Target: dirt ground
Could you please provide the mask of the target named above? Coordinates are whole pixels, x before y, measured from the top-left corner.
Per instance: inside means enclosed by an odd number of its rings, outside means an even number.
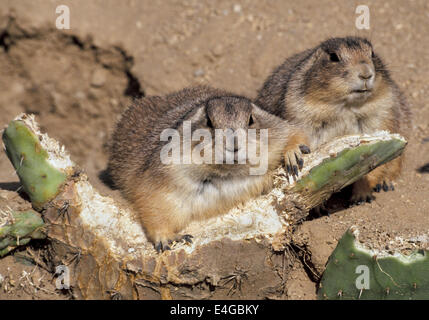
[[[294,233],[295,247],[305,253],[286,281],[288,299],[314,299],[318,280],[328,258],[344,231],[354,224],[361,229],[361,240],[371,240],[375,247],[388,247],[403,239],[414,239],[401,244],[403,251],[426,246],[429,240],[422,241],[420,236],[429,232],[429,99],[426,95],[429,91],[429,1],[422,0],[367,1],[371,14],[369,31],[358,31],[355,26],[357,1],[345,0],[327,1],[309,0],[297,1],[263,0],[259,1],[243,0],[188,0],[125,1],[105,0],[84,1],[1,0],[0,8],[0,125],[5,125],[21,112],[35,113],[43,130],[66,146],[73,158],[88,174],[92,183],[103,193],[120,197],[103,183],[100,177],[106,165],[105,145],[113,125],[121,112],[135,96],[163,94],[197,83],[205,83],[252,97],[272,70],[288,56],[313,46],[330,36],[359,35],[368,37],[390,68],[393,78],[404,92],[414,114],[413,128],[407,149],[403,174],[397,182],[395,191],[377,194],[377,201],[350,208],[331,204],[329,216],[309,218]],[[67,299],[70,295],[55,290],[55,280],[50,273],[33,263],[44,243],[37,244],[0,260],[0,299]],[[19,187],[18,179],[5,154],[0,152],[0,205],[28,205],[17,191]],[[60,3],[70,7],[71,30],[55,30],[55,9]]]

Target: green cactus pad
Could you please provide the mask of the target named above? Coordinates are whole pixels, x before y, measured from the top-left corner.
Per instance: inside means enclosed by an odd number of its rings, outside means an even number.
[[[33,210],[27,210],[29,211],[17,212],[12,212],[13,220],[0,228],[0,258],[17,247],[27,244],[32,239],[43,239],[46,237],[43,231],[44,223],[39,213]]]
[[[383,257],[378,257],[368,250],[359,248],[356,244],[356,240],[351,231],[347,231],[340,240],[336,248],[330,257],[325,271],[323,275],[318,293],[318,299],[361,299],[372,300],[403,299],[407,300],[414,299],[429,299],[429,251],[417,251],[408,256],[400,255],[383,255]],[[367,269],[369,289],[358,289],[356,282],[362,288],[362,280],[363,272],[357,267],[362,266]]]
[[[351,149],[346,149],[334,157],[326,159],[319,165],[310,170],[310,173],[297,182],[294,188],[295,193],[304,190],[311,194],[328,184],[336,184],[342,186],[350,184],[374,167],[381,165],[395,158],[401,154],[407,143],[406,140],[396,139],[385,141],[378,141],[375,143],[361,145]]]
[[[18,175],[25,191],[29,196],[35,209],[41,209],[45,203],[52,199],[59,193],[61,185],[68,179],[66,174],[54,168],[48,161],[48,154],[42,147],[38,138],[22,121],[13,120],[4,132],[2,137],[6,148],[6,152]]]

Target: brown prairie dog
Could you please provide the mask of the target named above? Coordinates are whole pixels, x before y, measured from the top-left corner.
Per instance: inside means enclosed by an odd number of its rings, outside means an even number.
[[[279,166],[284,158],[290,167],[296,166],[301,167],[300,146],[306,142],[301,131],[290,125],[286,121],[263,110],[246,98],[213,88],[202,86],[187,89],[162,97],[155,96],[141,99],[133,103],[123,114],[114,131],[109,153],[109,171],[115,184],[132,204],[148,236],[158,251],[169,249],[169,242],[181,240],[191,241],[189,235],[179,236],[178,232],[188,225],[191,221],[203,219],[227,212],[232,207],[259,195],[270,187],[271,181],[269,172]],[[249,135],[247,142],[256,143],[259,153],[246,152],[243,159],[242,146],[235,139],[233,144],[219,150],[213,140],[205,139],[195,141],[185,135],[186,129],[196,134],[201,129],[215,137],[215,129],[226,129],[239,130],[258,129],[259,133],[252,139]],[[250,170],[263,156],[263,150],[267,150],[266,172],[262,171],[251,175]],[[180,162],[164,161],[166,156],[177,155],[174,150],[182,152]],[[227,154],[231,157],[233,163],[215,163],[216,156],[226,158]],[[179,141],[172,136],[165,140],[165,129],[175,131],[179,136]],[[207,149],[207,162],[195,163],[195,159],[203,153],[205,157]],[[191,162],[184,161],[185,149],[196,153],[191,153]],[[260,128],[268,130],[268,139],[264,142]],[[204,152],[201,153],[201,141],[204,141]]]
[[[411,113],[398,87],[391,78],[388,70],[378,55],[374,51],[371,43],[366,39],[358,37],[330,38],[316,47],[297,54],[289,58],[272,73],[259,92],[256,103],[269,112],[302,127],[310,138],[310,145],[312,149],[336,137],[351,134],[372,133],[379,130],[385,130],[406,136],[410,125]],[[393,181],[401,172],[402,156],[374,170],[353,185],[352,202],[373,201],[372,191],[393,190]]]

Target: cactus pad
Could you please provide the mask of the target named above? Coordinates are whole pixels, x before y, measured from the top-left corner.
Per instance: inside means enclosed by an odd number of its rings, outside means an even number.
[[[52,199],[59,193],[61,185],[66,181],[67,174],[53,167],[48,160],[48,153],[44,149],[35,133],[23,122],[19,120],[13,120],[5,130],[2,137],[6,148],[6,153],[13,165],[19,177],[25,191],[29,196],[33,205],[37,209],[41,209],[45,203]]]
[[[27,244],[32,239],[43,239],[46,237],[43,231],[44,223],[39,213],[33,210],[27,210],[29,211],[18,212],[16,211],[11,213],[12,220],[0,227],[0,257],[5,255],[17,247]]]
[[[340,240],[336,248],[330,257],[325,271],[323,275],[318,293],[318,299],[366,299],[370,300],[405,299],[429,299],[429,252],[423,250],[417,251],[408,256],[400,254],[390,255],[382,253],[376,254],[359,246],[352,232],[348,230]],[[368,289],[363,288],[363,277],[365,271],[368,276],[367,281],[369,285]]]

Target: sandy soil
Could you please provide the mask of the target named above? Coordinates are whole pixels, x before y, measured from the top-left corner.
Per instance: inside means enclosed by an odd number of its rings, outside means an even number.
[[[371,12],[371,31],[358,31],[355,26],[357,1],[276,1],[272,0],[250,1],[172,1],[120,1],[59,1],[3,0],[0,5],[0,124],[4,125],[21,112],[34,112],[43,129],[66,146],[75,161],[85,169],[94,185],[104,193],[120,197],[99,179],[106,164],[105,145],[115,120],[134,96],[167,93],[195,83],[206,83],[252,97],[273,68],[290,55],[315,45],[330,36],[361,35],[369,37],[391,70],[393,77],[404,92],[414,114],[413,132],[409,141],[404,171],[393,192],[377,194],[376,202],[350,208],[336,204],[330,206],[330,216],[316,217],[305,222],[298,228],[294,236],[297,254],[301,254],[301,264],[295,266],[286,282],[287,299],[314,299],[318,279],[330,254],[344,231],[353,224],[361,227],[361,241],[370,239],[375,246],[385,246],[402,238],[411,239],[428,232],[429,226],[429,110],[427,97],[429,72],[429,3],[425,0],[368,1]],[[53,276],[41,268],[30,265],[42,245],[38,244],[26,250],[0,260],[0,274],[6,279],[12,279],[15,286],[0,284],[0,299],[31,298],[45,299],[68,298],[66,294],[55,292]],[[0,152],[0,188],[9,203],[26,202],[15,192],[19,187],[18,180],[5,154]],[[69,5],[71,14],[71,30],[55,30],[55,7],[60,4]],[[401,245],[404,252],[427,244],[417,239]],[[42,281],[28,283],[23,271]]]

